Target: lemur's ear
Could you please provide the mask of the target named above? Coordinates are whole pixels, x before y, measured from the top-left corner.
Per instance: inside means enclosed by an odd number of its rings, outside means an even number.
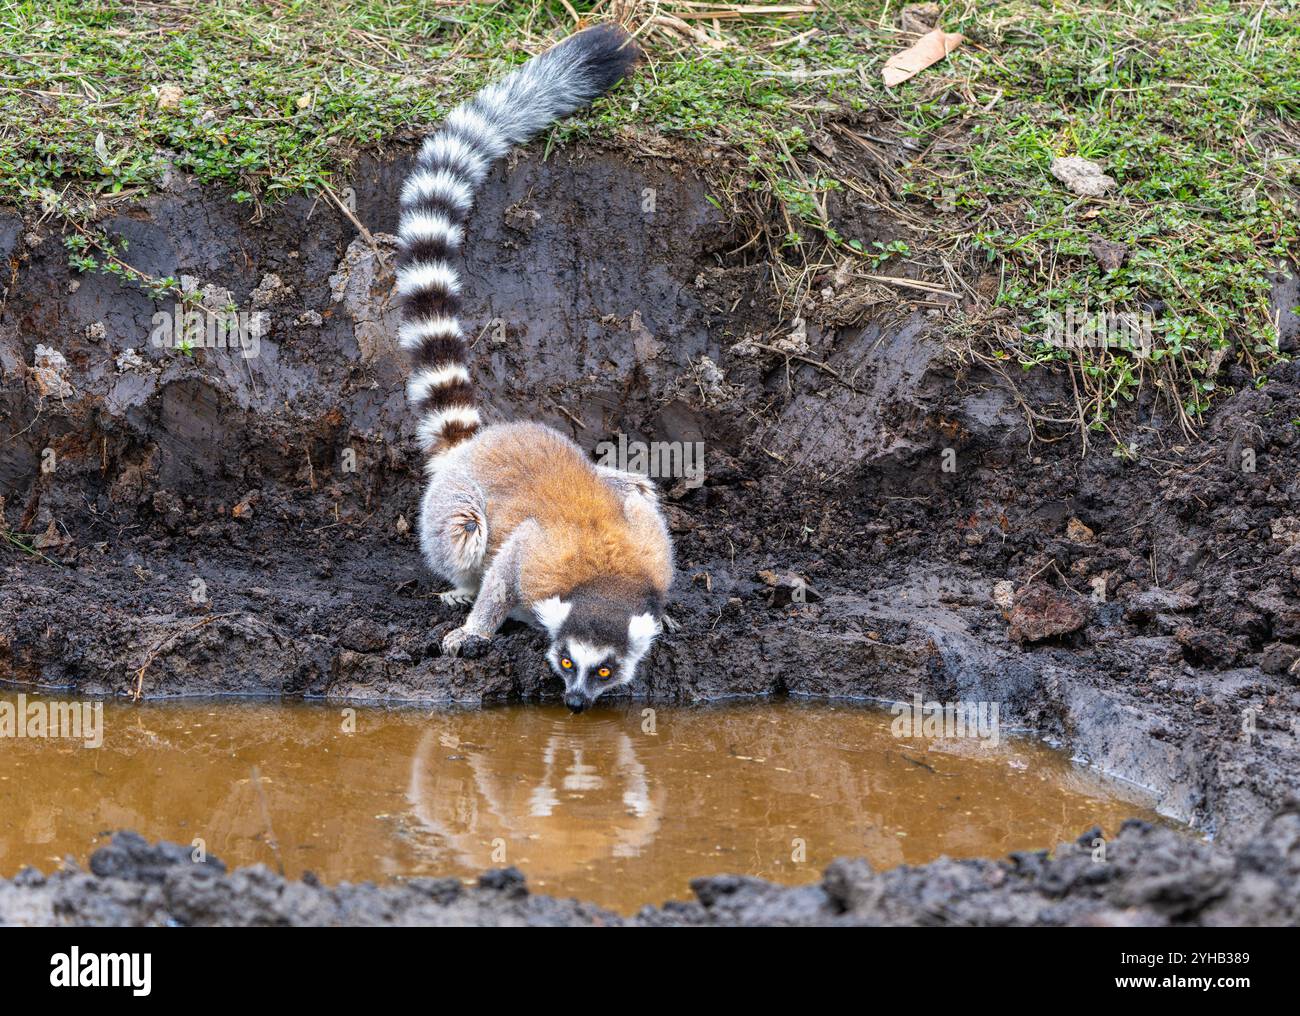
[[[647,649],[650,643],[661,631],[661,626],[652,613],[645,613],[632,616],[629,622],[628,633],[629,644],[640,651]]]
[[[572,603],[563,601],[558,597],[551,597],[534,604],[533,611],[538,621],[547,631],[552,639],[554,639],[567,618],[572,608]]]

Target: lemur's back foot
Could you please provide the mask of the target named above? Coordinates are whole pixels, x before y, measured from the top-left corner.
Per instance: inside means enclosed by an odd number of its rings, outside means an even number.
[[[477,590],[468,588],[456,588],[438,594],[438,598],[443,604],[455,606],[464,606],[473,604],[477,595]]]

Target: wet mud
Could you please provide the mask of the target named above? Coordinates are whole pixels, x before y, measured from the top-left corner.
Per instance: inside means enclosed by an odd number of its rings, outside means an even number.
[[[771,294],[771,270],[707,199],[709,189],[690,162],[581,147],[498,167],[469,223],[465,319],[478,325],[472,368],[491,416],[546,420],[591,449],[608,440],[704,442],[704,481],[661,480],[681,569],[669,608],[682,630],[662,638],[628,695],[653,703],[694,704],[735,697],[788,696],[998,701],[1005,721],[1054,739],[1071,753],[1152,791],[1159,811],[1211,836],[1207,865],[1243,865],[1300,791],[1300,398],[1300,365],[1281,364],[1258,389],[1224,369],[1241,390],[1217,401],[1196,438],[1186,436],[1156,392],[1144,391],[1132,409],[1129,453],[1030,436],[1017,392],[968,360],[929,293],[862,291],[856,281],[816,276],[801,306],[782,306]],[[142,271],[177,277],[205,303],[265,315],[256,358],[223,349],[165,350],[151,344],[156,314],[174,305],[108,276],[73,272],[56,228],[21,210],[0,211],[0,492],[5,532],[34,537],[36,554],[0,545],[0,676],[20,689],[157,697],[227,694],[462,705],[557,698],[534,632],[509,626],[478,660],[440,657],[439,637],[459,616],[420,565],[413,532],[420,474],[389,297],[395,190],[409,155],[364,161],[355,178],[356,215],[374,231],[370,243],[331,205],[297,197],[250,224],[248,210],[184,178],[102,223]],[[1060,379],[1034,378],[1046,400]],[[1145,844],[1160,831],[1125,834]]]
[[[290,926],[387,925],[426,926],[647,926],[856,925],[895,926],[1293,926],[1300,918],[1300,816],[1294,808],[1279,812],[1234,856],[1196,842],[1174,829],[1131,820],[1108,845],[1104,861],[1097,860],[1097,829],[1047,851],[1023,852],[1001,860],[940,860],[924,866],[875,871],[865,859],[838,859],[810,886],[784,887],[755,878],[721,875],[693,880],[694,898],[641,909],[629,917],[585,902],[532,893],[518,868],[489,869],[470,887],[457,878],[415,878],[400,883],[323,885],[313,877],[291,882],[262,864],[230,871],[214,856],[195,863],[189,847],[150,843],[134,833],[121,833],[91,856],[89,872],[70,864],[48,876],[32,868],[0,883],[0,924],[38,926]]]

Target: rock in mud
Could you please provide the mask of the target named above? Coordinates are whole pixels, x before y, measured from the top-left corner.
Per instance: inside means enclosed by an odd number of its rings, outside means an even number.
[[[1067,537],[1073,542],[1085,544],[1092,543],[1095,537],[1094,531],[1079,519],[1071,517],[1067,525]]]
[[[292,289],[285,284],[278,274],[268,272],[250,294],[251,305],[256,309],[265,309],[288,298],[292,293]]]
[[[799,604],[821,601],[823,597],[803,576],[792,573],[779,573],[769,570],[763,570],[757,573],[758,579],[769,588],[768,605],[775,607],[785,606],[792,603]]]
[[[1076,594],[1059,591],[1044,583],[1032,583],[1016,597],[1010,619],[1008,635],[1012,640],[1022,644],[1033,643],[1073,633],[1083,628],[1089,620],[1089,605],[1086,599]]]
[[[395,279],[393,260],[397,244],[396,237],[384,232],[373,235],[375,248],[359,236],[350,243],[335,272],[328,280],[332,301],[341,304],[353,323],[354,340],[360,349],[363,363],[374,364],[382,377],[398,377],[404,372],[405,365],[396,343],[399,316],[391,295]]]
[[[144,360],[136,351],[133,347],[128,347],[121,352],[117,357],[115,363],[119,373],[131,370],[136,370],[144,368],[146,364]]]
[[[1265,673],[1274,674],[1280,674],[1287,673],[1300,659],[1300,646],[1279,642],[1275,642],[1265,647],[1261,657],[1260,667]]]
[[[1125,605],[1125,617],[1131,621],[1142,624],[1159,615],[1186,612],[1196,608],[1197,599],[1189,593],[1155,587],[1143,591],[1130,598]]]
[[[1188,662],[1198,665],[1213,665],[1228,667],[1235,665],[1246,655],[1246,644],[1217,628],[1188,625],[1178,625],[1173,632],[1175,640],[1182,648],[1184,656]]]
[[[32,544],[35,549],[44,551],[57,549],[71,542],[69,538],[60,530],[56,522],[51,519],[44,533],[34,538]]]
[[[32,374],[38,394],[42,396],[51,396],[59,399],[70,398],[74,393],[74,387],[64,378],[69,366],[67,360],[58,350],[39,344],[36,347]]]

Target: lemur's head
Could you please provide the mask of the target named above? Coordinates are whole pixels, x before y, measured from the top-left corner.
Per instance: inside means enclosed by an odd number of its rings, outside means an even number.
[[[662,603],[652,592],[587,587],[576,589],[565,597],[552,597],[535,604],[534,609],[537,620],[551,637],[547,657],[551,667],[565,683],[564,703],[575,713],[583,712],[604,692],[633,681],[638,665],[661,630]]]

